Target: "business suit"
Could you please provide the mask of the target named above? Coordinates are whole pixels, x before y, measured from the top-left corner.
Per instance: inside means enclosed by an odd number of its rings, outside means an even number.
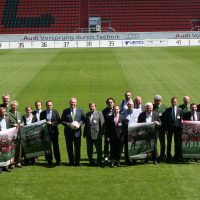
[[[173,119],[173,111],[172,107],[170,107],[166,109],[165,116],[165,131],[168,131],[167,140],[167,154],[169,161],[171,158],[171,148],[172,136],[174,132],[175,150],[175,158],[179,160],[181,155],[180,141],[181,139],[182,124],[181,121],[183,118],[183,113],[181,108],[177,107],[174,108],[176,108],[176,112],[175,121]]]
[[[97,161],[98,165],[101,165],[102,159],[102,139],[104,132],[104,118],[102,113],[98,111],[95,110],[94,113],[90,112],[89,111],[86,115],[85,127],[84,128],[83,136],[86,137],[87,145],[87,152],[90,163],[92,163],[94,162],[93,153],[93,144],[95,145],[97,153]]]
[[[139,109],[136,104],[134,104],[134,108],[137,109],[138,109],[142,112],[141,113],[146,111],[146,106],[142,104],[139,105]]]
[[[191,117],[192,113],[190,110],[190,112],[186,112],[188,113],[183,114],[183,120],[186,120],[191,121]],[[200,112],[196,112],[197,116],[197,120],[195,121],[200,121]]]
[[[64,110],[61,118],[61,123],[64,127],[65,125],[64,131],[66,142],[67,150],[69,159],[69,163],[72,164],[74,163],[74,159],[76,164],[79,164],[80,160],[80,156],[81,138],[81,128],[85,122],[85,119],[84,114],[82,109],[76,107],[75,121],[76,121],[80,124],[80,128],[76,130],[72,130],[69,126],[70,123],[73,122],[72,116],[71,113],[71,108],[68,108]],[[73,148],[73,144],[74,142],[75,150],[75,159],[74,157]]]
[[[159,136],[159,132],[157,124],[155,127],[154,142],[154,149],[152,157],[153,161],[156,161],[158,157],[157,146],[157,139]],[[138,118],[138,123],[142,123],[146,122],[146,114],[147,112],[146,111],[141,113],[140,114]],[[151,122],[157,121],[160,122],[159,114],[155,112],[154,113],[152,110],[151,115],[152,113]]]
[[[60,157],[59,145],[58,136],[59,135],[58,126],[60,123],[60,116],[57,110],[53,110],[52,108],[51,120],[51,124],[48,124],[47,126],[49,131],[50,139],[53,145],[54,155],[55,159],[57,163],[58,164],[59,164],[61,160]],[[47,111],[45,110],[40,113],[40,120],[42,120],[46,119],[48,122],[47,117]],[[52,155],[48,155],[47,157],[46,155],[46,160],[47,160],[49,164],[51,164],[53,159]]]
[[[40,115],[39,113],[39,118],[37,118],[37,114],[36,110],[32,112],[32,115],[36,117],[37,121],[40,121]],[[40,114],[42,111],[41,109]]]
[[[117,163],[120,163],[121,155],[122,150],[123,146],[125,131],[126,126],[125,117],[124,115],[119,114],[118,123],[119,124],[115,125],[115,120],[114,122],[115,116],[114,114],[108,117],[108,137],[110,140],[111,151],[110,154],[111,162],[114,163],[116,159]]]
[[[29,165],[29,161],[31,161],[31,164],[35,164],[35,157],[31,157],[33,158],[28,159],[30,158],[25,158],[24,163],[25,161],[25,165]],[[37,122],[37,120],[36,116],[33,115],[31,123],[33,123]],[[27,125],[26,116],[26,115],[21,116],[23,117],[24,125]],[[24,155],[24,152],[23,153]]]
[[[13,113],[10,108],[9,113],[8,111],[6,115],[9,117],[10,121],[10,123],[11,127],[15,127],[14,124],[18,124],[18,126],[19,128],[21,123],[22,124],[24,125],[24,123],[21,112],[19,111],[15,111],[17,112]],[[22,165],[20,164],[21,160],[22,151],[21,138],[19,133],[18,133],[16,142],[15,155],[14,162],[15,160],[15,165]]]

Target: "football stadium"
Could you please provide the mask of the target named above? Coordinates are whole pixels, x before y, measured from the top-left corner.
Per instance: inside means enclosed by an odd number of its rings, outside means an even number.
[[[148,102],[154,103],[154,95],[162,95],[162,101],[169,109],[172,105],[171,98],[176,97],[178,106],[184,104],[183,100],[186,95],[190,98],[189,104],[194,103],[200,111],[199,87],[200,81],[200,0],[107,0],[0,0],[0,37],[1,95],[10,94],[10,104],[13,100],[18,102],[17,110],[25,116],[29,104],[35,111],[35,101],[42,101],[42,110],[46,111],[46,102],[50,100],[53,105],[53,109],[58,111],[60,118],[64,116],[65,110],[70,107],[69,102],[71,98],[76,98],[77,102],[76,107],[83,109],[84,115],[91,111],[89,107],[90,102],[95,102],[96,110],[102,112],[107,106],[106,102],[108,98],[113,98],[117,106],[125,98],[124,93],[130,90],[133,101],[137,95],[141,97],[143,106]],[[159,139],[157,139],[158,165],[155,165],[151,157],[146,165],[141,158],[135,163],[130,162],[127,166],[124,147],[121,156],[121,166],[110,167],[111,161],[104,162],[104,150],[105,134],[102,140],[102,164],[97,168],[97,158],[99,154],[94,146],[92,153],[96,164],[88,166],[89,160],[87,152],[87,139],[82,136],[85,124],[82,126],[80,158],[80,167],[74,164],[69,166],[70,160],[66,147],[65,126],[63,123],[57,126],[59,134],[58,140],[60,155],[60,164],[55,158],[52,151],[53,159],[52,164],[47,165],[47,157],[42,154],[38,154],[36,164],[27,166],[24,157],[20,160],[23,168],[16,167],[8,174],[4,169],[0,175],[1,183],[1,199],[134,199],[199,199],[200,167],[197,161],[200,157],[199,137],[197,132],[196,139],[188,138],[187,134],[178,136],[180,140],[186,137],[183,148],[187,149],[194,156],[175,158],[176,149],[173,135],[171,147],[171,159],[162,159],[160,153],[161,149]],[[0,133],[0,162],[12,152],[13,144],[6,149],[5,145],[10,143],[10,139],[4,140]],[[24,134],[28,142],[22,137],[23,150],[38,144],[31,141],[40,136],[38,129],[36,136]],[[165,135],[165,153],[167,157],[167,135]],[[14,160],[10,155],[9,165]],[[48,142],[40,137],[42,143]],[[191,158],[190,163],[187,158]],[[1,163],[0,167],[4,167]]]

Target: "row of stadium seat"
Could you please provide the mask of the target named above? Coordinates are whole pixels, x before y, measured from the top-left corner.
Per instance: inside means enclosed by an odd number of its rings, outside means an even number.
[[[200,18],[200,0],[183,0],[170,1],[166,0],[160,1],[119,1],[93,0],[89,0],[89,13],[94,16],[96,15],[101,17],[102,20],[109,20],[112,28],[113,28],[117,31],[124,31],[122,32],[131,31],[145,31],[145,29],[152,31],[159,31],[163,30],[168,31],[172,31],[175,29],[182,31],[190,31],[192,27],[191,19],[196,19]],[[127,27],[127,24],[128,19],[130,23]],[[155,21],[156,18],[160,22],[157,24],[158,21]],[[138,22],[140,27],[138,29]]]

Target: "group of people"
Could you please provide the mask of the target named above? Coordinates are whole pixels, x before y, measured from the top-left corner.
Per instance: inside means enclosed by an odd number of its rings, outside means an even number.
[[[25,106],[26,115],[22,116],[21,112],[17,110],[18,104],[17,100],[10,103],[10,96],[6,94],[2,96],[3,102],[0,106],[0,130],[2,131],[12,127],[20,127],[42,120],[46,119],[46,123],[49,131],[50,138],[53,148],[54,155],[57,165],[61,166],[61,161],[58,134],[59,136],[58,125],[61,123],[64,127],[64,132],[65,138],[69,161],[68,166],[74,165],[78,166],[82,166],[80,162],[81,140],[81,127],[85,124],[83,132],[83,137],[86,138],[87,148],[87,153],[89,160],[88,166],[90,166],[95,164],[93,153],[93,145],[96,147],[97,159],[96,166],[101,168],[102,158],[102,139],[104,135],[104,158],[107,163],[110,157],[111,162],[110,167],[113,168],[116,161],[118,167],[121,167],[120,163],[121,155],[124,145],[125,147],[125,161],[128,166],[131,163],[128,155],[128,125],[136,123],[155,122],[154,152],[153,153],[153,163],[157,165],[158,152],[157,151],[157,138],[159,138],[161,147],[160,150],[160,155],[161,159],[167,159],[170,161],[172,157],[171,152],[171,147],[172,137],[174,133],[175,147],[175,160],[181,160],[181,152],[180,143],[182,131],[182,119],[195,121],[200,120],[200,115],[197,111],[197,105],[193,103],[189,106],[190,98],[186,95],[183,100],[183,104],[177,107],[177,98],[175,97],[171,98],[171,107],[167,108],[167,105],[161,103],[162,99],[161,95],[155,95],[153,104],[149,102],[144,105],[143,106],[141,97],[138,96],[134,99],[131,98],[131,91],[126,91],[124,100],[120,102],[119,106],[115,104],[115,100],[109,97],[106,101],[107,107],[101,112],[96,110],[96,104],[93,102],[89,103],[89,107],[90,111],[84,115],[83,109],[76,107],[77,102],[76,98],[71,98],[69,101],[69,108],[63,110],[61,118],[57,110],[53,110],[53,101],[46,101],[46,109],[42,111],[42,101],[36,101],[35,104],[36,109],[34,112],[31,106]],[[20,135],[18,135],[16,142],[14,163],[10,166],[11,170],[15,167],[22,168],[21,162],[22,148]],[[38,158],[25,158],[25,165],[36,164]],[[52,164],[53,157],[48,155],[46,158],[48,167]],[[165,135],[167,135],[167,158],[165,152]],[[74,121],[78,122],[78,126],[75,130],[72,124]],[[6,171],[11,172],[8,167],[3,167]],[[136,159],[132,163],[137,164]],[[2,172],[2,168],[0,168],[0,173]]]

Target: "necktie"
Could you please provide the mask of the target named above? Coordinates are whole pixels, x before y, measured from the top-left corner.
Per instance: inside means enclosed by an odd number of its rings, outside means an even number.
[[[173,107],[173,120],[175,123],[175,107]]]
[[[115,123],[116,127],[118,123],[118,116],[116,114]]]
[[[195,114],[194,112],[193,115],[193,121],[196,121]]]
[[[73,108],[72,113],[72,120],[75,121],[75,113]]]

